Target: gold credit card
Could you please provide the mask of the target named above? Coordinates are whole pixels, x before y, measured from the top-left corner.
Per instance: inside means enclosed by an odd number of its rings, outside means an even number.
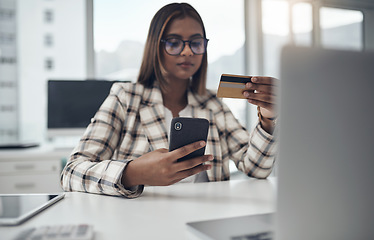
[[[245,84],[248,82],[251,82],[251,76],[234,75],[228,74],[222,74],[221,77],[217,93],[217,97],[222,98],[240,98],[245,99],[245,98],[242,93],[245,88]]]

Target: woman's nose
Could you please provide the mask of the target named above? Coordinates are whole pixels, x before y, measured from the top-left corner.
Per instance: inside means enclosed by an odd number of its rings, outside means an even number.
[[[191,49],[190,47],[190,43],[186,43],[184,47],[184,48],[180,54],[182,56],[190,56],[194,55],[194,54]]]

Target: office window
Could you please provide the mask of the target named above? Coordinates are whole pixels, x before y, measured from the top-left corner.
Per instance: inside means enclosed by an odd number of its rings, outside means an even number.
[[[50,34],[46,34],[44,37],[44,45],[47,47],[52,47],[53,45],[53,36]]]
[[[3,56],[5,57],[0,57],[0,64],[14,64],[16,63],[16,59],[13,57],[7,57]]]
[[[45,10],[44,13],[44,22],[47,23],[52,23],[54,19],[54,14],[52,10]]]
[[[262,18],[263,40],[263,74],[269,76],[279,78],[279,69],[278,69],[281,50],[283,46],[289,43],[289,6],[287,1],[283,0],[262,0]]]
[[[49,58],[45,59],[45,69],[48,71],[50,71],[54,69],[54,62],[52,58]]]
[[[13,129],[0,129],[0,140],[3,139],[14,139],[15,136],[17,136],[17,130]]]
[[[15,106],[11,105],[0,105],[0,111],[3,112],[14,112],[15,110]]]
[[[16,83],[11,81],[0,81],[0,89],[9,88],[16,88]]]
[[[363,50],[363,14],[361,11],[335,8],[325,7],[320,8],[320,18],[321,38],[321,42],[322,46],[328,48],[340,49]]]
[[[15,37],[14,33],[12,33],[0,32],[0,44],[5,45],[10,45],[15,43]]]
[[[304,2],[293,3],[291,6],[291,12],[289,15],[289,1],[283,0],[262,0],[262,6],[263,14],[262,18],[263,36],[263,57],[264,61],[263,69],[264,74],[279,77],[279,62],[280,52],[283,46],[290,43],[291,38],[294,44],[304,46],[321,46],[327,48],[342,49],[363,50],[363,12],[356,10],[320,6]],[[318,31],[321,37],[313,39],[313,7],[318,7],[319,13],[319,20],[320,25]],[[291,28],[292,32],[288,32]]]
[[[96,78],[128,80],[136,81],[143,53],[144,45],[151,20],[155,13],[163,6],[174,1],[166,0],[161,1],[145,0],[141,1],[119,0],[94,0],[94,37],[96,60]],[[216,90],[218,86],[220,75],[224,73],[239,74],[244,74],[244,43],[245,39],[244,26],[244,5],[243,0],[236,0],[232,1],[222,0],[190,0],[185,2],[189,3],[200,13],[205,25],[207,36],[210,39],[208,45],[208,60],[209,64],[208,71],[207,88]],[[228,104],[236,117],[245,125],[245,108],[249,104],[244,100],[233,100],[225,99],[224,101]],[[211,10],[214,5],[214,11]]]
[[[292,6],[292,28],[293,40],[296,45],[303,46],[312,46],[312,30],[313,26],[312,15],[312,5],[309,3],[297,3]]]
[[[10,20],[14,19],[15,15],[15,13],[14,9],[12,9],[0,8],[0,20],[6,21],[10,21]]]

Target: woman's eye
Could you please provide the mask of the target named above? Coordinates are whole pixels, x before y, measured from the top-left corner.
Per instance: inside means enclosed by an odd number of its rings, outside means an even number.
[[[202,45],[201,41],[192,41],[191,43],[191,47],[200,47]]]
[[[172,47],[178,47],[180,45],[180,41],[176,40],[169,40],[168,43],[169,46]]]

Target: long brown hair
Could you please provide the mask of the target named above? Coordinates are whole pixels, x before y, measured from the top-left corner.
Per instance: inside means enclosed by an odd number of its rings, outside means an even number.
[[[155,80],[159,82],[161,89],[165,90],[168,86],[167,80],[164,78],[162,73],[165,69],[162,64],[160,53],[161,49],[160,46],[161,39],[168,24],[173,20],[177,18],[191,17],[200,23],[203,31],[204,38],[206,38],[205,28],[202,20],[198,12],[190,5],[186,3],[171,3],[163,7],[156,13],[151,22],[145,46],[143,57],[139,74],[137,81],[147,87],[152,87]],[[207,52],[205,52],[203,56],[202,62],[200,67],[192,77],[191,90],[199,94],[204,94],[206,90],[207,60]]]

